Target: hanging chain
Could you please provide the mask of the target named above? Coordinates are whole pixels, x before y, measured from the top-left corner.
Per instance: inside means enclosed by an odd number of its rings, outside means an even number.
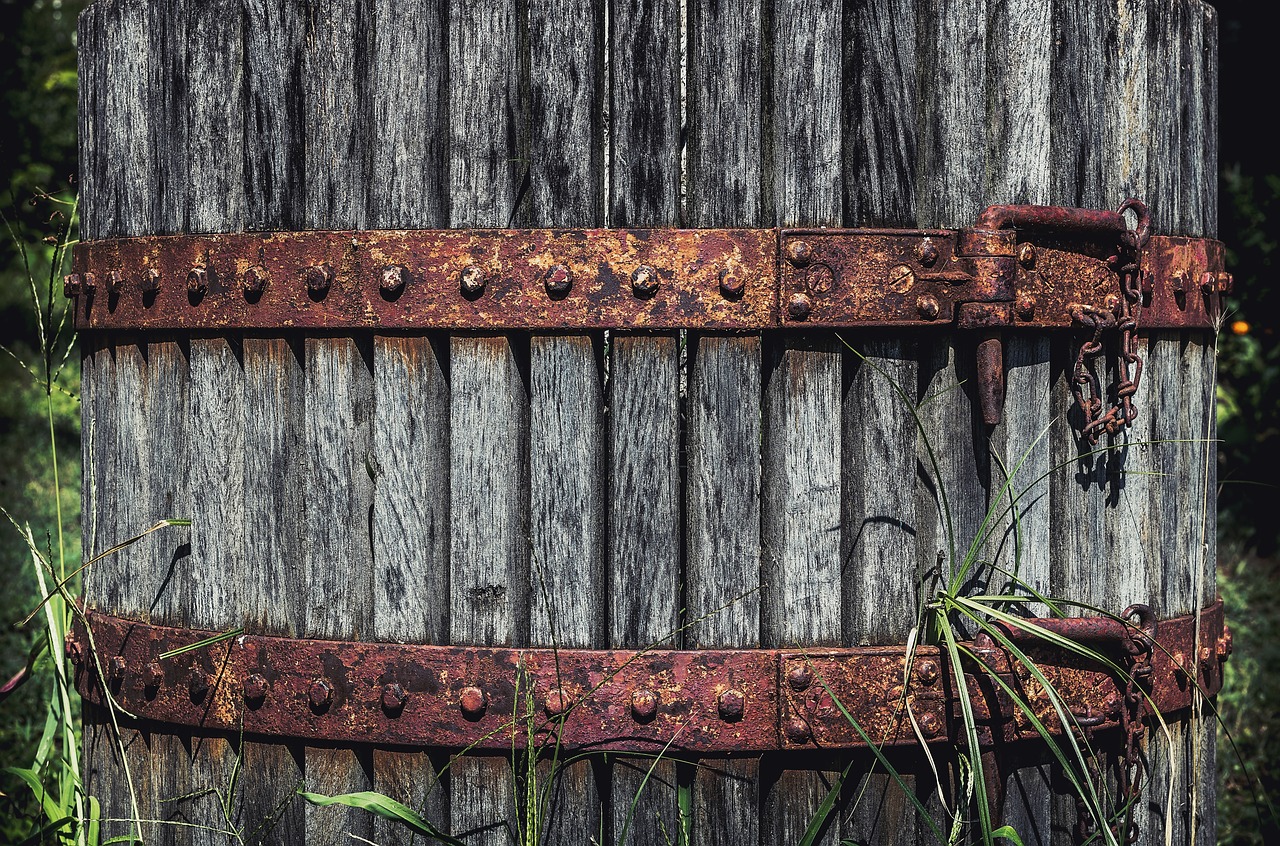
[[[1106,309],[1080,304],[1071,307],[1073,319],[1092,333],[1080,347],[1075,360],[1072,389],[1083,419],[1080,429],[1082,437],[1091,445],[1096,445],[1104,435],[1114,435],[1133,423],[1139,413],[1132,399],[1141,381],[1142,362],[1136,351],[1136,337],[1138,308],[1141,295],[1141,256],[1149,237],[1150,221],[1146,205],[1135,199],[1128,199],[1120,206],[1118,213],[1133,211],[1137,217],[1137,225],[1124,231],[1120,238],[1121,248],[1113,263],[1119,275],[1122,296],[1109,296]],[[1104,412],[1104,393],[1095,369],[1095,361],[1106,351],[1102,333],[1112,329],[1119,329],[1120,341],[1114,404]]]

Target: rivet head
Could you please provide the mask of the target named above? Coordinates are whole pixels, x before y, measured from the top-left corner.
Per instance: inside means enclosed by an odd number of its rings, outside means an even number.
[[[547,694],[544,705],[545,712],[548,716],[553,717],[561,716],[568,711],[571,701],[569,696],[562,688],[553,688]]]
[[[914,271],[908,265],[896,265],[889,270],[887,278],[887,286],[896,293],[905,294],[914,286],[916,279]]]
[[[1226,272],[1221,272],[1217,274],[1218,289],[1220,293],[1229,294],[1233,291],[1234,285],[1233,274]],[[92,274],[85,274],[85,288],[92,291]]]
[[[798,692],[806,690],[812,684],[813,674],[809,665],[804,663],[797,663],[790,667],[788,671],[787,678],[789,686],[794,690]]]
[[[308,689],[308,700],[312,708],[316,710],[323,710],[327,708],[331,702],[333,694],[332,687],[326,679],[313,679]]]
[[[246,678],[243,687],[243,697],[249,703],[261,703],[265,698],[268,687],[267,681],[264,676],[258,673],[253,673]]]
[[[939,256],[938,248],[930,238],[926,238],[917,246],[916,253],[917,258],[924,267],[932,267],[936,262]]]
[[[80,274],[76,273],[72,273],[64,276],[63,282],[64,284],[64,296],[68,298],[77,296],[83,291],[83,280]]]
[[[187,273],[187,289],[189,294],[198,295],[203,295],[208,291],[207,270],[202,267],[194,267]]]
[[[926,320],[933,320],[937,318],[940,312],[940,305],[937,299],[930,295],[925,295],[918,298],[916,305],[918,313]]]
[[[1234,647],[1234,640],[1232,631],[1228,628],[1226,628],[1223,635],[1217,642],[1217,652],[1219,656],[1224,659],[1232,654]]]
[[[463,716],[472,721],[478,720],[483,716],[487,706],[487,697],[482,689],[474,685],[463,687],[459,693],[459,705]]]
[[[787,259],[793,266],[802,267],[809,263],[812,257],[812,248],[807,242],[799,239],[788,240],[785,246],[785,254]]]
[[[1114,717],[1120,715],[1121,704],[1120,697],[1113,693],[1108,696],[1104,702],[1104,714],[1110,717]]]
[[[1199,657],[1202,664],[1208,664],[1213,654],[1213,650],[1211,650],[1209,646],[1205,645],[1200,648],[1199,653]]]
[[[65,642],[65,650],[68,660],[74,665],[79,665],[83,659],[83,651],[80,642],[72,636],[68,635]]]
[[[933,685],[939,679],[939,668],[936,662],[929,660],[924,660],[918,666],[916,676],[920,683],[927,686]]]
[[[937,715],[931,712],[925,712],[918,717],[918,723],[922,733],[925,737],[930,738],[937,737],[941,731],[941,722]]]
[[[655,718],[657,712],[658,696],[654,691],[647,689],[638,689],[631,694],[631,712],[633,717],[637,722],[646,723]]]
[[[719,278],[719,289],[723,297],[731,299],[739,297],[744,293],[745,287],[742,277],[737,273],[728,269],[720,271]]]
[[[144,687],[153,689],[158,687],[163,683],[164,677],[163,667],[158,661],[147,662],[144,668],[143,677]]]
[[[126,662],[123,656],[116,655],[111,658],[109,664],[109,678],[113,681],[119,682],[124,678],[126,669]]]
[[[1172,654],[1172,660],[1178,674],[1184,677],[1189,677],[1190,673],[1187,666],[1185,654],[1179,651]]]
[[[660,279],[658,273],[651,267],[647,265],[640,265],[631,273],[631,283],[634,294],[641,297],[653,295],[658,290]]]
[[[1015,303],[1015,310],[1019,319],[1026,320],[1034,319],[1036,302],[1031,296],[1020,296]]]
[[[399,713],[403,708],[407,699],[406,693],[401,685],[397,683],[392,683],[384,686],[382,691],[381,700],[381,704],[384,711],[392,714]]]
[[[381,291],[387,294],[395,294],[403,290],[411,280],[411,274],[407,267],[400,265],[391,265],[383,268],[380,284]]]
[[[811,738],[811,730],[809,725],[804,719],[798,718],[792,718],[787,720],[783,728],[784,734],[789,742],[798,744],[807,743]]]
[[[788,305],[788,316],[795,321],[803,321],[807,319],[811,312],[812,304],[810,299],[806,294],[796,293],[790,299]]]
[[[208,674],[199,668],[194,668],[188,681],[188,692],[192,700],[198,702],[202,700],[208,692],[210,687],[210,680]]]
[[[261,294],[265,289],[268,279],[267,271],[263,266],[255,265],[246,269],[242,277],[242,287],[245,294],[251,296]]]
[[[461,271],[459,278],[459,283],[460,289],[464,294],[473,296],[481,294],[484,290],[485,286],[484,274],[480,267],[473,265],[469,265]]]
[[[572,279],[568,268],[562,265],[553,265],[544,275],[543,280],[545,288],[548,294],[554,297],[561,297],[567,294],[572,286]]]
[[[161,279],[160,272],[154,268],[148,268],[143,271],[140,278],[140,287],[144,294],[152,294],[158,292]]]
[[[1202,292],[1207,294],[1213,292],[1217,279],[1217,275],[1211,272],[1204,272],[1200,279],[1200,288]],[[1182,292],[1175,286],[1175,291]],[[1177,277],[1175,277],[1175,284],[1176,286]]]
[[[731,688],[722,692],[718,698],[717,706],[720,718],[727,722],[735,722],[741,720],[745,711],[745,695],[739,690]]]
[[[113,294],[118,292],[123,282],[123,275],[118,271],[113,270],[108,272],[106,276],[106,285],[108,292]]]
[[[1180,271],[1175,273],[1171,279],[1172,290],[1177,294],[1185,293],[1188,286],[1188,280],[1185,273]],[[1211,274],[1206,274],[1207,278]]]
[[[333,272],[331,266],[327,264],[310,266],[303,272],[306,285],[309,291],[315,294],[322,294],[328,290],[333,280]]]
[[[91,272],[86,272],[82,274],[82,288],[86,293],[91,294],[95,292],[97,285],[96,275]]]
[[[1019,264],[1025,269],[1030,270],[1035,267],[1037,259],[1037,251],[1033,244],[1027,243],[1022,243],[1018,249],[1017,258]]]

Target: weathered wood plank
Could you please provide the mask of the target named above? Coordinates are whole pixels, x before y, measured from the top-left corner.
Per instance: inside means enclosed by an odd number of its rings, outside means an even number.
[[[1218,196],[1219,152],[1219,74],[1218,70],[1219,38],[1219,17],[1215,8],[1206,4],[1197,4],[1204,17],[1202,49],[1203,84],[1200,92],[1205,125],[1205,134],[1203,146],[1205,180],[1200,187],[1203,198],[1203,233],[1205,237],[1217,238],[1219,209]]]
[[[1114,26],[1114,59],[1103,61],[1101,67],[1105,91],[1123,92],[1123,96],[1107,96],[1105,109],[1103,170],[1105,183],[1109,188],[1109,203],[1114,209],[1124,198],[1133,197],[1146,200],[1149,196],[1147,185],[1150,178],[1150,140],[1148,130],[1150,116],[1150,55],[1147,48],[1148,18],[1146,10],[1147,0],[1116,0],[1114,17],[1108,14],[1110,26]]]
[[[245,163],[244,42],[244,0],[186,3],[186,43],[175,44],[178,65],[184,58],[187,95],[175,106],[183,111],[187,142],[184,165],[187,181],[177,193],[184,210],[182,232],[221,232],[242,230],[246,221]],[[165,143],[181,150],[179,140],[171,137]],[[251,143],[258,143],[256,135]]]
[[[247,229],[297,229],[303,222],[303,143],[301,45],[305,29],[301,4],[279,0],[244,0],[245,18],[244,74],[246,91],[244,121],[246,138],[252,141],[245,144],[246,208]]]
[[[303,624],[303,636],[343,640],[367,639],[372,631],[374,606],[370,514],[373,504],[373,487],[368,465],[372,441],[373,389],[371,344],[367,338],[308,338],[305,342],[304,383],[304,505],[306,540],[303,550],[306,584]],[[305,755],[305,781],[309,791],[331,794],[370,789],[371,779],[370,753],[308,746]],[[353,836],[372,837],[372,816],[351,808],[306,806],[307,843],[341,843]]]
[[[1095,72],[1098,66],[1097,47],[1103,40],[1107,22],[1090,0],[1065,0],[1053,7],[1053,45],[1050,117],[1051,121],[1051,194],[1056,202],[1084,208],[1108,208],[1108,197],[1104,194],[1102,176],[1105,158],[1110,155],[1100,147],[1106,109],[1112,98],[1101,73]]]

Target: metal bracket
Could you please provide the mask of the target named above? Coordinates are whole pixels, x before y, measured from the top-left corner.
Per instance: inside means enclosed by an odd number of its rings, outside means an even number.
[[[955,675],[936,647],[918,647],[909,658],[904,646],[794,650],[554,650],[343,642],[241,635],[163,658],[159,656],[215,638],[217,633],[153,625],[90,611],[81,616],[66,644],[77,688],[86,700],[102,707],[110,700],[138,720],[205,730],[386,746],[506,749],[559,742],[565,749],[631,751],[671,750],[707,754],[863,747],[869,740],[885,747],[962,740]],[[1222,665],[1232,646],[1218,601],[1199,614],[1158,622],[1146,632],[1109,618],[1027,620],[1027,630],[1006,632],[1032,658],[1074,716],[1065,727],[1038,680],[988,637],[965,646],[972,658],[962,672],[985,745],[1039,737],[1027,717],[992,679],[997,674],[1019,693],[1052,732],[1118,727],[1126,680],[1115,671],[1045,645],[1033,632],[1038,626],[1115,655],[1119,667],[1136,637],[1151,645],[1144,715],[1168,715],[1190,706],[1197,689],[1210,696],[1222,687]]]

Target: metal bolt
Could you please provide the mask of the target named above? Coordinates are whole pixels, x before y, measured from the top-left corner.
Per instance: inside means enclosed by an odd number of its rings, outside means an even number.
[[[208,692],[210,687],[210,680],[208,674],[198,668],[194,668],[188,682],[188,691],[191,698],[197,702],[203,699]]]
[[[1172,655],[1172,659],[1177,673],[1184,677],[1189,677],[1190,673],[1186,665],[1186,659],[1184,653],[1179,651]]]
[[[265,698],[268,687],[268,683],[264,676],[258,673],[253,673],[246,678],[243,687],[243,695],[245,700],[250,703],[261,703]]]
[[[788,314],[791,319],[797,321],[803,321],[807,319],[810,314],[812,306],[810,299],[806,294],[798,293],[792,296],[788,304]]]
[[[316,710],[323,710],[327,708],[331,702],[333,694],[332,686],[324,679],[317,678],[312,681],[308,690],[308,699],[312,708]]]
[[[391,683],[383,687],[381,698],[381,705],[385,712],[392,713],[398,713],[403,707],[407,699],[407,696],[402,686],[397,683]]]
[[[96,275],[91,272],[87,272],[82,275],[82,283],[84,292],[92,294],[96,289]]]
[[[330,265],[324,264],[307,267],[304,273],[305,282],[309,291],[315,294],[324,294],[329,288],[333,279],[333,271]]]
[[[124,679],[126,668],[126,662],[123,656],[116,655],[111,658],[109,664],[109,676],[110,680],[118,682]]]
[[[72,273],[64,276],[64,296],[68,298],[78,296],[83,291],[83,281],[81,275],[77,273]]]
[[[804,720],[800,718],[791,718],[785,724],[783,730],[788,741],[792,743],[801,744],[808,742],[811,738],[811,730],[809,724]]]
[[[1213,292],[1217,279],[1216,273],[1208,272],[1204,272],[1200,279],[1200,288],[1202,292],[1207,294]],[[1180,290],[1175,287],[1175,291],[1181,292]]]
[[[1023,243],[1019,248],[1017,258],[1020,265],[1027,270],[1034,269],[1037,258],[1037,253],[1034,245],[1027,243]]]
[[[1233,633],[1228,627],[1224,632],[1223,636],[1217,641],[1217,652],[1219,656],[1224,659],[1232,654],[1234,646],[1233,639]]]
[[[658,700],[658,696],[654,691],[647,689],[638,689],[631,694],[631,710],[633,718],[638,722],[645,723],[650,721],[656,716]]]
[[[158,688],[162,683],[164,679],[164,674],[162,666],[159,662],[148,662],[144,668],[143,677],[144,687],[149,688]]]
[[[940,312],[940,305],[937,299],[929,294],[918,298],[916,304],[919,314],[927,320],[933,320],[937,318]]]
[[[106,278],[108,292],[113,294],[118,292],[123,282],[123,277],[121,273],[113,270],[108,272]]]
[[[813,676],[811,668],[806,664],[794,664],[788,671],[788,683],[792,689],[798,692],[805,690],[811,685]]]
[[[1113,693],[1107,697],[1104,703],[1104,713],[1109,716],[1117,716],[1120,714],[1121,704],[1120,697]]]
[[[727,269],[721,271],[719,278],[719,286],[722,296],[730,299],[739,297],[743,294],[745,287],[743,279],[731,270]]]
[[[787,259],[793,266],[802,267],[806,265],[812,259],[812,248],[808,243],[802,240],[790,240],[785,247],[785,254]]]
[[[939,256],[938,248],[930,238],[926,238],[917,246],[916,255],[921,264],[926,267],[930,267],[935,264]]]
[[[1233,274],[1225,272],[1220,272],[1217,276],[1218,288],[1221,293],[1229,294],[1233,291],[1234,283]],[[86,288],[91,290],[91,284],[90,280],[93,274],[86,274]]]
[[[548,692],[544,705],[545,711],[548,716],[553,717],[561,716],[569,709],[570,703],[570,697],[562,688],[554,688]]]
[[[915,273],[908,265],[898,265],[891,268],[888,273],[887,280],[888,287],[893,291],[897,293],[905,293],[911,289],[915,283]]]
[[[460,289],[464,294],[473,296],[482,293],[485,287],[484,272],[477,266],[473,265],[469,265],[461,271],[459,279]]]
[[[74,665],[79,665],[83,659],[83,651],[80,642],[70,635],[68,635],[65,642],[65,649],[68,660]]]
[[[647,265],[640,265],[631,273],[631,283],[634,295],[642,297],[654,295],[659,285],[660,281],[658,273],[651,267]]]
[[[207,270],[202,267],[194,267],[189,272],[187,276],[187,289],[189,294],[196,295],[202,295],[206,293],[208,289],[207,276]]]
[[[394,294],[404,289],[411,280],[411,274],[407,267],[400,265],[391,265],[383,268],[380,287],[385,294]]]
[[[1173,291],[1177,294],[1185,293],[1188,282],[1186,274],[1182,272],[1178,272],[1173,275],[1171,282]],[[1207,277],[1211,277],[1211,274],[1206,274]]]
[[[1029,320],[1034,319],[1036,303],[1032,297],[1028,296],[1020,296],[1015,303],[1015,308],[1018,318],[1024,320]]]
[[[479,720],[483,715],[487,706],[487,698],[483,690],[476,686],[466,686],[460,690],[460,709],[465,718],[472,721]]]
[[[263,293],[268,281],[268,275],[265,267],[258,265],[247,268],[242,277],[242,286],[243,290],[246,295],[257,295]]]
[[[1209,646],[1205,645],[1200,648],[1199,653],[1200,662],[1205,665],[1207,665],[1214,653]]]
[[[721,719],[727,722],[735,722],[742,719],[745,709],[745,695],[739,690],[731,688],[721,693],[718,699],[718,712]]]
[[[144,294],[152,294],[158,292],[160,285],[160,272],[154,268],[148,268],[142,272],[140,280],[140,287]]]
[[[930,738],[938,736],[941,731],[941,722],[936,714],[929,712],[925,712],[918,717],[918,723],[921,730],[925,737]]]
[[[544,274],[544,283],[547,293],[553,297],[561,297],[567,295],[572,286],[572,278],[568,269],[562,265],[554,265]]]
[[[925,660],[919,664],[916,675],[917,679],[925,686],[931,686],[939,679],[939,668],[936,662],[929,660]]]

